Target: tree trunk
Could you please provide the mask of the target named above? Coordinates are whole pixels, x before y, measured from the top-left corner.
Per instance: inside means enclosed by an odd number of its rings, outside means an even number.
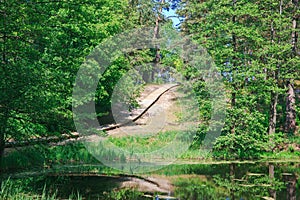
[[[2,112],[4,113],[0,113],[0,192],[1,190],[3,178],[2,180],[2,173],[3,159],[5,147],[5,134],[7,125],[8,117],[8,112],[5,112],[8,110],[4,110],[4,112],[1,109],[0,112]],[[1,114],[3,114],[4,117],[2,119]]]
[[[233,109],[235,108],[236,100],[236,94],[237,93],[233,92],[231,94],[231,108]],[[235,126],[236,120],[235,118],[231,120],[231,126],[230,128],[231,134],[235,134]]]
[[[270,111],[270,116],[269,123],[268,134],[270,135],[274,134],[276,129],[277,113],[276,106],[277,108],[278,98],[278,93],[276,92],[271,92],[271,96]]]
[[[270,135],[274,134],[276,130],[277,114],[278,95],[278,92],[276,91],[271,91],[271,95],[270,110],[270,116],[269,121],[268,134]],[[271,42],[274,43],[274,40],[276,35],[274,25],[273,19],[271,22],[271,33],[270,38],[271,36]],[[278,86],[278,81],[279,65],[277,65],[276,71],[272,72],[272,76],[277,84]],[[282,0],[280,2],[279,12],[281,16],[282,13]],[[280,43],[280,39],[279,38],[278,43]]]
[[[273,164],[269,164],[269,177],[272,181],[274,178],[274,165]],[[276,190],[272,189],[270,189],[269,192],[270,196],[274,199],[276,199]]]
[[[6,106],[4,102],[0,101],[0,108],[2,105],[2,109],[0,109],[0,162],[2,163],[2,158],[4,153],[5,143],[5,132],[7,123],[8,115],[8,110],[5,108]],[[6,54],[7,54],[6,49],[7,34],[6,30],[7,26],[7,19],[6,21],[7,15],[5,9],[3,11],[3,24],[4,28],[3,35],[3,40],[2,59],[2,63],[4,67],[1,73],[5,73],[2,75],[7,76],[9,76],[5,69],[6,65],[8,64]],[[7,83],[3,83],[5,84],[5,91],[7,87],[8,88],[9,88],[9,84],[8,86]],[[4,1],[4,9],[6,6],[6,1]],[[4,116],[1,117],[1,114],[2,115]]]
[[[234,73],[235,73],[237,64],[236,61],[237,59],[235,54],[237,51],[237,40],[235,32],[233,30],[232,35],[233,50],[234,54],[233,59],[233,75]],[[236,105],[236,86],[237,85],[233,84],[233,90],[231,94],[231,109],[234,109]],[[232,123],[230,129],[231,134],[235,134],[235,131],[236,119],[231,119]],[[233,6],[233,10],[236,10],[236,6],[237,0],[233,0],[232,2]],[[236,22],[236,17],[234,14],[232,18],[232,23],[235,24]],[[233,77],[233,79],[234,79],[234,74]],[[234,80],[232,81],[237,81],[235,80]]]
[[[150,82],[150,79],[149,76],[150,78],[149,73],[148,71],[144,71],[142,77],[145,82],[148,83]]]
[[[292,50],[294,55],[297,55],[297,50],[298,52],[297,48],[298,34],[298,32],[296,31],[297,25],[297,18],[298,18],[295,13],[298,9],[298,2],[300,1],[296,0],[291,1],[293,2],[294,6],[293,16],[292,23],[292,30],[293,28],[292,35]]]
[[[161,57],[160,59],[160,46],[158,45],[155,46],[156,50],[154,62],[154,67],[151,73],[151,81],[155,80],[154,79],[154,75],[156,70],[158,70],[158,65],[160,61]],[[153,37],[154,40],[159,38],[159,24],[162,19],[160,17],[160,13],[162,13],[162,6],[159,7],[161,8],[159,8],[155,22],[155,25]],[[163,4],[165,0],[161,0],[160,3]]]
[[[296,129],[296,120],[295,97],[295,93],[293,83],[292,85],[291,81],[288,81],[287,84],[287,89],[286,106],[286,115],[285,128],[285,132],[288,133],[294,134],[294,133]]]

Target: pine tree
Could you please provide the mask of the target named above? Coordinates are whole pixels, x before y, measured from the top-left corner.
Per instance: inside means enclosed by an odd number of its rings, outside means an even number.
[[[225,148],[224,143],[233,145],[234,149],[226,149],[239,154],[248,148],[253,146],[250,141],[255,141],[257,152],[267,150],[264,146],[267,137],[272,138],[280,131],[293,132],[296,126],[296,112],[293,82],[299,75],[299,55],[297,51],[297,35],[298,31],[297,22],[299,16],[298,1],[275,1],[271,0],[263,1],[224,0],[212,1],[208,0],[202,1],[186,0],[181,3],[180,15],[186,17],[180,29],[186,34],[190,35],[207,49],[214,59],[217,66],[223,76],[227,86],[228,100],[228,105],[226,122],[221,136],[216,144],[219,150]],[[281,99],[286,96],[286,104],[283,104]],[[243,147],[239,146],[240,141],[244,143]]]

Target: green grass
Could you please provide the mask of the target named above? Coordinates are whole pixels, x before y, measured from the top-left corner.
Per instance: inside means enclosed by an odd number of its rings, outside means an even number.
[[[17,200],[38,200],[36,199],[43,200],[56,200],[57,196],[55,192],[53,194],[49,194],[45,191],[47,191],[47,187],[45,185],[41,193],[32,190],[28,192],[28,188],[25,188],[23,183],[19,181],[11,180],[12,179],[8,179],[4,181],[3,180],[1,186],[0,199]],[[70,200],[81,200],[82,198],[80,194],[71,194],[69,197]]]
[[[33,170],[39,171],[40,169],[59,168],[63,166],[62,168],[67,168],[67,166],[72,166],[73,170],[80,171],[96,171],[101,172],[105,171],[110,173],[109,167],[106,168],[96,159],[88,151],[82,143],[71,143],[66,145],[50,147],[46,146],[32,146],[13,151],[4,157],[1,164],[2,171],[7,172],[11,172]],[[117,146],[125,150],[144,153],[155,151],[163,147],[172,141],[176,135],[176,130],[163,133],[159,133],[155,135],[147,137],[136,137],[132,136],[119,138],[110,137],[108,140]],[[191,148],[181,155],[178,155],[179,161],[186,162],[190,161],[193,162],[206,162],[217,161],[213,157],[211,151],[201,150],[195,148]],[[299,160],[300,155],[300,151],[285,150],[287,151],[274,152],[270,152],[262,154],[262,158],[255,161],[280,160]],[[295,141],[299,139],[296,137]]]
[[[262,159],[260,160],[271,160],[286,161],[284,160],[291,161],[299,161],[300,157],[300,152],[298,151],[293,152],[287,151],[282,151],[278,152],[269,152],[265,153],[262,155]]]
[[[211,151],[209,150],[198,149],[190,148],[188,151],[181,155],[179,159],[188,160],[194,160],[192,161],[197,160],[208,161],[212,160],[212,156],[213,158]]]
[[[97,173],[121,173],[116,170],[113,170],[108,167],[104,166],[96,159],[91,154],[82,143],[77,142],[73,143],[69,143],[63,146],[54,146],[50,147],[48,146],[38,145],[16,149],[12,151],[3,158],[0,166],[2,171],[7,174],[12,173],[26,171],[40,171],[45,169],[67,171],[69,170],[79,172],[81,171]],[[178,132],[174,131],[167,131],[158,133],[151,136],[137,137],[138,136],[118,137],[109,137],[108,141],[128,152],[141,153],[146,153],[158,150],[173,141]],[[190,148],[181,155],[178,155],[178,163],[184,163],[193,162],[202,163],[221,162],[225,160],[215,158],[211,151],[202,150],[195,148]],[[298,161],[300,157],[300,152],[295,150],[292,147],[284,151],[270,152],[266,152],[262,154],[260,159],[252,160],[259,162],[272,161],[276,160],[281,161]],[[300,137],[292,137],[288,139],[294,144],[300,144]]]
[[[161,132],[152,136],[142,137],[137,136],[119,137],[120,138],[113,137],[109,137],[108,141],[121,148],[128,151],[132,151],[136,153],[146,153],[154,151],[159,149],[165,146],[169,143],[173,141],[173,140],[177,134],[177,132],[175,131],[170,131],[166,132]]]

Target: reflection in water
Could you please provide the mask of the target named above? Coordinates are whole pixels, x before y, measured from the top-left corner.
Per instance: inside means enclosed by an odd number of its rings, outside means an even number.
[[[172,196],[182,200],[213,200],[217,199],[230,200],[254,200],[261,199],[296,200],[300,198],[299,189],[300,184],[298,179],[300,172],[299,163],[295,164],[287,163],[249,163],[247,164],[235,163],[229,164],[200,164],[172,165],[158,171],[145,175],[146,177],[157,176],[161,176],[162,180],[166,179],[171,180],[174,185],[174,192],[159,193],[154,191],[150,192],[148,191],[138,192],[134,189],[120,190],[120,184],[128,179],[126,176],[104,176],[84,174],[83,170],[81,176],[78,172],[76,176],[68,176],[58,172],[54,175],[50,173],[43,176],[33,177],[28,177],[28,172],[25,178],[11,176],[15,184],[21,184],[26,191],[23,193],[40,193],[46,185],[47,189],[49,193],[56,193],[59,198],[67,198],[72,194],[80,193],[85,199],[117,199],[114,197],[121,197],[118,199],[153,199],[156,195],[162,198]],[[158,186],[163,183],[157,182]],[[144,181],[137,181],[141,183]]]
[[[283,173],[283,177],[286,184],[287,194],[286,199],[291,200],[296,200],[296,190],[297,178],[295,174],[287,173]]]
[[[234,185],[235,175],[235,171],[236,171],[235,167],[235,163],[232,163],[228,166],[230,166],[230,174],[231,184]],[[230,195],[232,200],[235,200],[235,197],[234,192],[235,194],[234,188],[231,188],[230,191]]]
[[[271,182],[273,182],[275,177],[274,176],[274,165],[269,163],[268,165],[269,169],[269,177]],[[272,188],[270,188],[269,193],[270,193],[270,197],[273,197],[271,198],[276,199],[276,190]]]
[[[206,199],[247,200],[266,199],[270,200],[274,199],[285,200],[297,200],[296,196],[299,195],[299,182],[297,185],[297,175],[300,171],[299,167],[291,166],[286,163],[270,163],[248,164],[231,163],[227,165],[217,165],[213,172],[202,166],[198,166],[197,172],[197,176],[193,178],[195,180],[187,179],[178,181],[177,186],[178,187],[176,195],[182,199]],[[201,174],[205,175],[205,178],[198,178]],[[214,169],[213,164],[210,168]],[[198,169],[202,167],[202,171]]]

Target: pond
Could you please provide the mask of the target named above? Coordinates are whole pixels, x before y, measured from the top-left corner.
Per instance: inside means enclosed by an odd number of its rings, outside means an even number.
[[[158,171],[147,174],[139,175],[127,175],[115,173],[103,173],[103,166],[99,167],[95,166],[86,171],[81,167],[79,171],[74,167],[63,170],[49,170],[42,172],[30,172],[15,174],[5,174],[5,179],[10,176],[10,181],[14,188],[21,187],[20,192],[28,194],[42,194],[43,192],[50,196],[55,194],[55,199],[161,199],[183,199],[200,200],[208,199],[241,200],[268,199],[293,200],[300,199],[300,192],[299,194],[300,183],[298,178],[300,173],[300,161],[298,162],[275,162],[241,163],[189,164],[176,164],[168,166]],[[164,180],[170,183],[172,186],[165,185]]]

